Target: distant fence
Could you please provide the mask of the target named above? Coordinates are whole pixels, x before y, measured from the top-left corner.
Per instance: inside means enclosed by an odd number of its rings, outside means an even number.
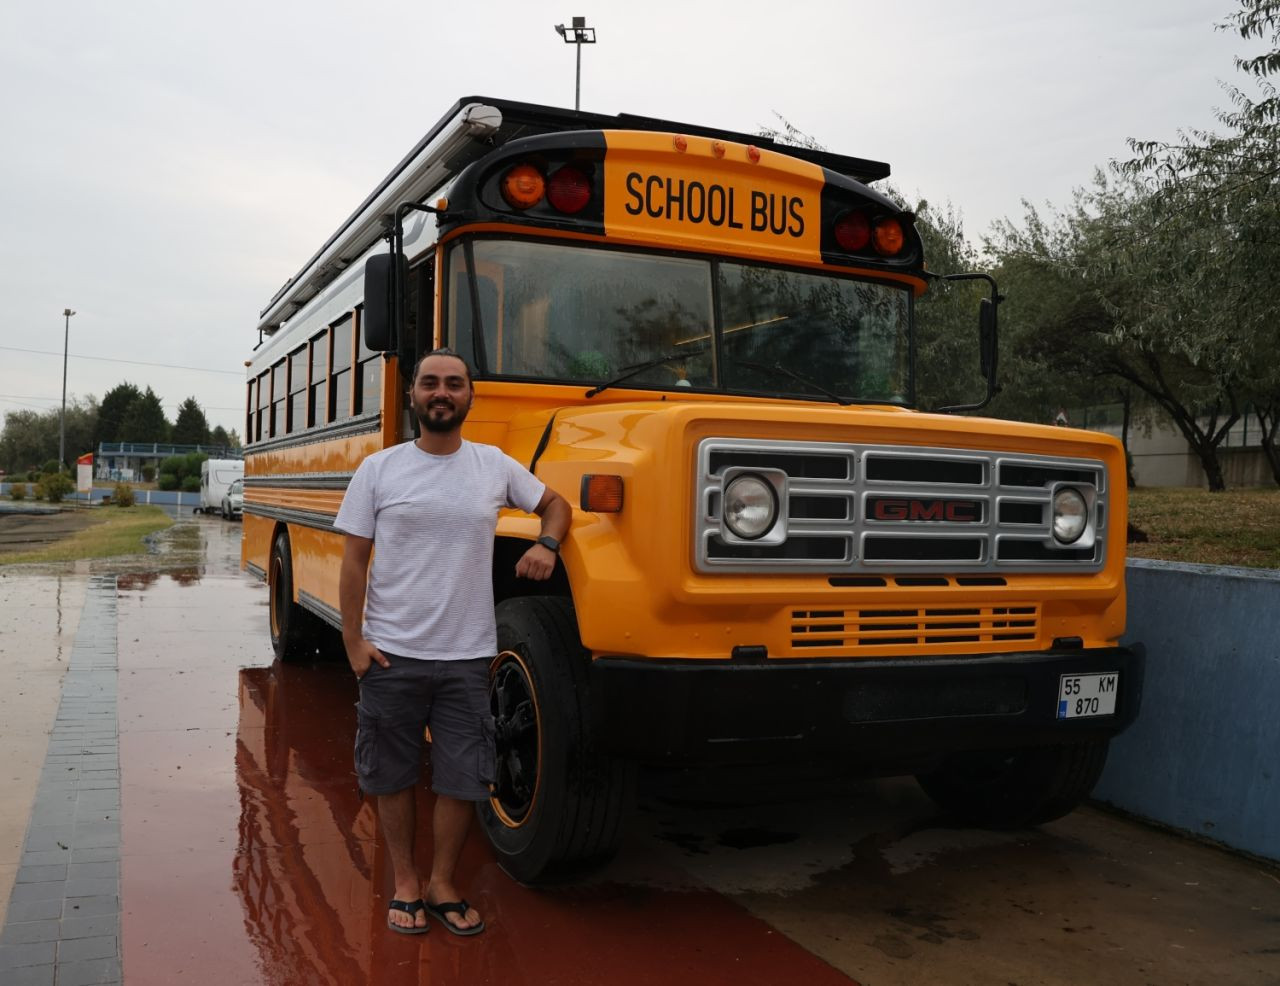
[[[176,510],[180,512],[186,508],[195,509],[201,505],[201,492],[167,491],[134,488],[135,503],[142,505],[154,505]],[[96,487],[88,494],[81,492],[68,493],[62,502],[70,504],[100,504],[113,495],[115,487]],[[10,482],[0,482],[0,496],[9,497]],[[45,502],[35,500],[33,495],[35,483],[27,483],[29,501],[39,503]]]
[[[1141,641],[1148,647],[1144,693],[1137,723],[1112,742],[1110,757],[1093,797],[1136,815],[1260,856],[1280,861],[1280,683],[1280,571],[1169,563],[1139,559],[1128,562],[1128,640]]]

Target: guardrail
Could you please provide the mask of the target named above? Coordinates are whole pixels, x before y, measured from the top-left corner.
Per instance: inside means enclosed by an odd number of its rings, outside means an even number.
[[[1148,651],[1142,708],[1134,726],[1113,741],[1106,768],[1093,797],[1141,817],[1263,857],[1280,861],[1280,715],[1280,571],[1183,564],[1138,559],[1128,562],[1128,640],[1143,641]]]

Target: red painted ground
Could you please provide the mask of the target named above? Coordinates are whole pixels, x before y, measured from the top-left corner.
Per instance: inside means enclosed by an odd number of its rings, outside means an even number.
[[[128,986],[405,983],[600,984],[846,984],[852,981],[735,905],[677,872],[645,874],[644,886],[589,884],[541,892],[522,888],[502,874],[478,833],[468,843],[458,877],[489,926],[476,938],[456,939],[438,926],[420,938],[396,935],[384,928],[390,876],[371,806],[360,801],[352,772],[355,684],[338,666],[318,669],[273,666],[266,631],[266,592],[246,579],[185,574],[183,578],[135,578],[121,585],[119,615],[122,812],[122,946]],[[421,847],[429,846],[430,794],[424,791],[419,802]]]

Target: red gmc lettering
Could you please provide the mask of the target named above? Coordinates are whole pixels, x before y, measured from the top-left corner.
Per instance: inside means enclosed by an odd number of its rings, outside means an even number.
[[[929,501],[885,498],[873,501],[872,517],[884,521],[908,521],[973,523],[980,520],[980,506],[974,502],[933,500]]]

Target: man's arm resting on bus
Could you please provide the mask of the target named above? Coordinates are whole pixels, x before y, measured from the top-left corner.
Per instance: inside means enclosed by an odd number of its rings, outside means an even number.
[[[363,637],[363,613],[366,593],[368,568],[374,540],[347,534],[344,539],[344,548],[339,581],[339,599],[342,618],[342,636],[349,663],[358,678],[362,677],[374,661],[387,668],[390,662],[376,647]]]
[[[540,537],[549,537],[561,543],[568,531],[573,509],[565,499],[548,487],[533,512],[542,519]],[[515,574],[519,577],[542,581],[549,578],[554,571],[557,552],[536,542],[521,557],[515,566]]]

